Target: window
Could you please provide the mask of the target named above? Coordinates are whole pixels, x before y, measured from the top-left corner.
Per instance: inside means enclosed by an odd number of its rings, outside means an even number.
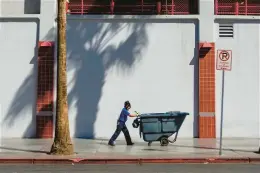
[[[41,8],[41,0],[24,0],[24,14],[40,14]]]

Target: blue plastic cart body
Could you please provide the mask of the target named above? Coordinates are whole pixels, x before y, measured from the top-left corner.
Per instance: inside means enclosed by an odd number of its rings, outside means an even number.
[[[155,141],[160,141],[160,142],[162,146],[166,146],[170,142],[172,143],[176,141],[180,128],[182,125],[186,117],[186,116],[190,114],[186,112],[174,111],[170,111],[172,112],[160,113],[153,113],[141,114],[133,123],[133,127],[137,128],[140,126],[139,130],[140,134],[140,138],[141,137],[143,136],[143,140],[149,143],[148,144],[148,145],[152,145],[150,144]],[[175,134],[175,137],[173,141],[171,141],[168,139],[171,135]]]

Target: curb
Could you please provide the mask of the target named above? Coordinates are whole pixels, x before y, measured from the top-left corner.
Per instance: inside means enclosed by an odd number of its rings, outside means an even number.
[[[36,159],[38,158],[30,159],[32,158],[24,159],[25,158],[17,159],[19,158],[13,159],[8,159],[0,158],[0,164],[148,164],[155,163],[153,164],[164,163],[180,164],[187,163],[198,163],[202,164],[227,163],[260,163],[260,158],[154,158],[144,159],[140,158],[132,159],[87,159],[83,158],[69,159]]]

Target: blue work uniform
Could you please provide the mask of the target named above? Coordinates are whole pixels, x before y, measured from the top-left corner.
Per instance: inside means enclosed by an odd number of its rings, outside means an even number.
[[[125,123],[126,123],[127,120],[129,115],[130,115],[129,111],[125,108],[123,108],[121,112],[117,121],[117,125],[116,129],[114,133],[109,141],[109,143],[114,143],[114,142],[118,137],[120,135],[121,131],[123,131],[127,144],[131,144],[132,142],[130,135]]]
[[[130,115],[129,111],[125,108],[123,108],[118,119],[119,122],[126,123],[127,120],[129,115]]]

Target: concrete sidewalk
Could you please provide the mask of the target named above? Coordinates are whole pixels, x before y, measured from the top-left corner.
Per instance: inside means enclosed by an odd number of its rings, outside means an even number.
[[[186,163],[223,163],[230,162],[243,163],[260,162],[260,154],[255,153],[259,147],[259,139],[223,139],[223,156],[218,156],[219,141],[214,139],[193,139],[179,138],[174,144],[170,144],[166,147],[161,147],[159,142],[155,142],[149,147],[146,142],[140,141],[136,142],[134,146],[126,146],[124,141],[117,141],[117,145],[114,147],[107,146],[107,140],[99,139],[100,140],[73,139],[75,151],[75,155],[71,156],[56,156],[48,155],[48,153],[52,144],[52,139],[2,139],[0,150],[0,163],[71,163],[120,163]]]

